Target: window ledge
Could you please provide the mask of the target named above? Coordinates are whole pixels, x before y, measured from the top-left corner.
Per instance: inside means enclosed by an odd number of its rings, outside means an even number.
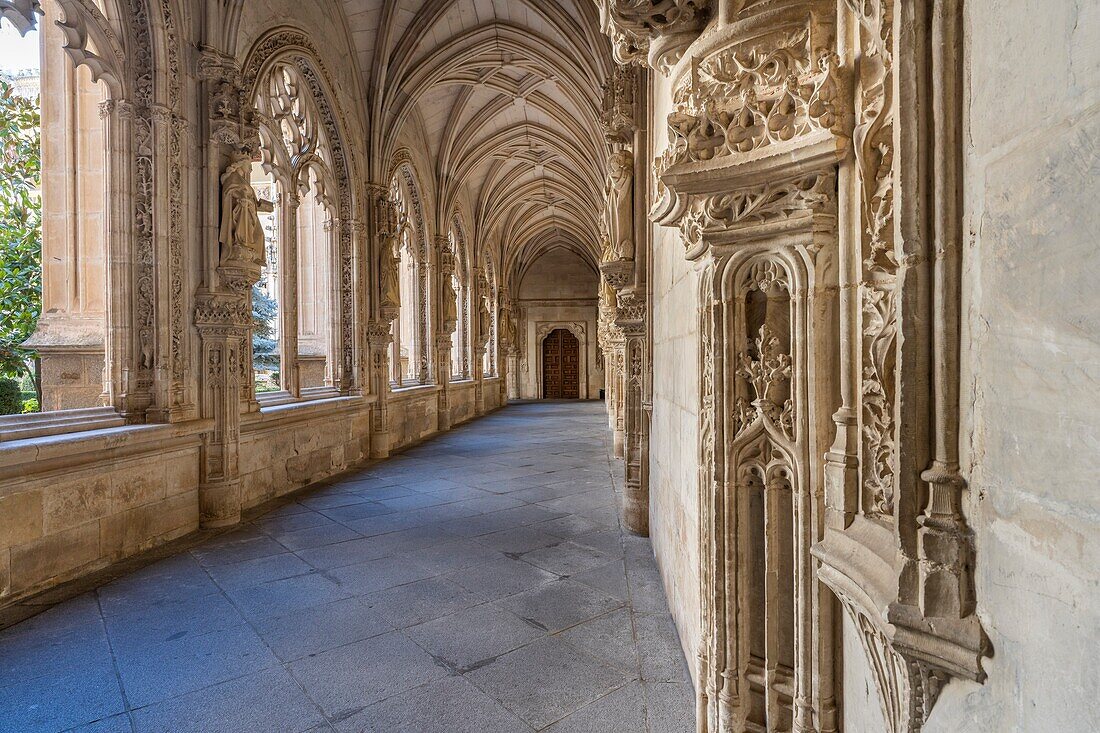
[[[178,442],[197,442],[198,436],[213,429],[214,421],[208,419],[169,424],[127,425],[86,429],[76,432],[27,438],[0,443],[0,479],[26,476],[35,473],[87,463],[91,460],[112,460],[155,447],[159,450]]]
[[[434,384],[429,384],[421,385],[414,385],[399,387],[391,386],[391,396],[399,398],[402,397],[412,397],[433,392],[438,389],[438,385]]]
[[[325,415],[330,415],[347,410],[360,409],[373,403],[376,398],[372,395],[343,396],[338,394],[333,397],[307,399],[271,405],[262,405],[259,413],[242,414],[242,429],[249,431],[306,420]]]
[[[13,415],[0,417],[0,444],[55,435],[118,427],[125,425],[125,421],[113,408],[105,407],[53,411],[44,413]]]

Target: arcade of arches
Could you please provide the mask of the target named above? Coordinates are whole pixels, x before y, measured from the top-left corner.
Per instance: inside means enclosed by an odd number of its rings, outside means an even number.
[[[1096,2],[970,0],[0,0],[0,44],[37,43],[42,169],[30,197],[41,210],[40,293],[30,331],[2,348],[24,359],[28,412],[0,417],[0,624],[0,730],[275,730],[839,732],[1080,732],[1100,729],[1100,555],[1100,408],[1099,231],[1100,15]],[[349,690],[357,669],[315,654],[273,668],[312,698],[306,718],[278,719],[229,668],[231,637],[192,669],[161,647],[158,667],[108,617],[121,602],[136,634],[156,634],[159,594],[191,587],[154,569],[187,562],[225,592],[181,600],[195,629],[222,603],[279,655],[238,594],[294,578],[299,595],[268,600],[294,609],[306,643],[325,631],[320,592],[341,591],[338,636],[367,630],[353,598],[372,614],[399,588],[450,588],[497,621],[483,632],[515,643],[452,665],[441,651],[423,681],[410,670],[419,627],[386,616],[384,693]],[[662,717],[646,628],[665,617],[686,714]],[[78,622],[90,601],[115,666],[109,680],[94,676]],[[591,656],[612,638],[596,631],[624,618],[632,665],[626,673]],[[447,598],[407,592],[407,613],[425,626],[448,623]],[[407,572],[467,558],[462,580]],[[593,557],[632,579],[618,601]],[[502,562],[537,585],[500,591]],[[125,682],[124,657],[146,664],[135,687]],[[96,707],[118,676],[121,709]],[[479,625],[455,622],[455,639],[475,644]],[[526,697],[513,691],[524,668],[537,680]],[[193,694],[206,718],[181,714]],[[199,632],[166,630],[162,646]],[[512,681],[492,700],[491,677]],[[487,700],[477,714],[462,689]]]

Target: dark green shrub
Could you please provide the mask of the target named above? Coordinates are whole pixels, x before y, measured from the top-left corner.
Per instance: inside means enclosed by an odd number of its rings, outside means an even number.
[[[14,379],[6,378],[0,379],[0,415],[22,414],[23,410],[23,401],[19,381]]]

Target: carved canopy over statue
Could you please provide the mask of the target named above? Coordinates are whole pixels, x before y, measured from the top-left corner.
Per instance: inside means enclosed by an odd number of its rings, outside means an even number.
[[[221,176],[221,215],[220,236],[222,265],[252,265],[261,267],[266,264],[263,230],[258,213],[274,211],[271,202],[259,200],[251,184],[250,177],[252,163],[251,156],[245,153],[238,153],[232,159]]]
[[[618,149],[610,155],[608,161],[608,172],[605,186],[606,206],[605,214],[610,245],[609,259],[620,260],[632,260],[634,256],[634,157],[627,149]]]

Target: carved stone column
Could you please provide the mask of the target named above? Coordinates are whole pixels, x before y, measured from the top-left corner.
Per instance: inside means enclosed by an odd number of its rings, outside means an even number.
[[[279,306],[282,311],[283,328],[280,334],[280,387],[295,399],[301,395],[301,382],[298,366],[299,344],[299,270],[298,213],[301,203],[301,198],[296,191],[291,190],[280,194],[278,205],[281,246],[281,260],[279,264]]]
[[[245,278],[220,292],[200,292],[196,298],[195,323],[200,336],[202,352],[202,415],[215,420],[214,430],[204,435],[200,476],[199,501],[201,526],[205,528],[225,526],[239,522],[241,509],[240,482],[238,465],[241,393],[251,387],[250,339],[251,335],[251,282]]]
[[[452,371],[452,335],[457,325],[458,316],[457,305],[457,297],[452,281],[455,264],[454,250],[448,236],[438,234],[435,239],[435,254],[438,264],[439,296],[438,319],[439,329],[436,333],[434,347],[437,381],[439,386],[437,410],[439,427],[441,431],[450,429],[451,423],[449,400],[449,387]]]
[[[509,290],[506,286],[502,286],[498,297],[499,305],[497,320],[499,333],[498,338],[500,354],[500,404],[504,405],[512,394],[518,394],[518,331],[516,321],[516,307]]]
[[[238,457],[241,412],[258,409],[254,399],[251,334],[252,328],[251,287],[260,277],[264,246],[258,217],[248,223],[246,214],[236,214],[235,209],[256,214],[261,204],[251,189],[247,172],[259,146],[259,136],[253,121],[254,112],[244,90],[239,70],[230,57],[204,50],[200,58],[203,92],[206,159],[203,173],[204,233],[203,284],[195,295],[194,321],[201,342],[200,414],[214,421],[214,429],[203,436],[200,469],[199,503],[201,527],[220,527],[240,521],[241,503]]]
[[[374,281],[378,283],[378,289],[374,296],[378,316],[366,324],[366,339],[369,356],[367,369],[369,390],[375,397],[371,415],[371,458],[378,459],[388,457],[391,445],[391,434],[388,405],[390,390],[390,356],[393,337],[393,322],[400,313],[400,299],[398,269],[399,260],[395,253],[399,229],[397,208],[390,195],[390,187],[380,184],[367,184],[367,193],[369,200],[368,215],[365,227],[367,231],[367,251],[371,254],[370,261],[376,263]]]
[[[855,160],[846,172],[850,249],[861,256],[844,271],[846,300],[843,404],[836,416],[836,438],[828,457],[826,535],[814,552],[822,561],[820,575],[845,606],[872,666],[888,733],[911,733],[922,729],[941,689],[952,676],[983,681],[982,659],[989,645],[975,611],[972,540],[961,506],[968,485],[958,466],[962,216],[961,204],[963,71],[962,0],[845,2],[841,11],[844,35],[841,62],[859,70],[853,82]]]
[[[485,369],[485,357],[491,334],[492,315],[489,306],[489,287],[483,272],[480,268],[474,267],[472,274],[474,286],[473,298],[477,315],[475,319],[476,331],[471,334],[474,354],[473,377],[475,384],[475,409],[477,414],[484,414],[486,410],[484,389]]]
[[[649,368],[646,321],[646,302],[633,292],[619,295],[616,324],[622,333],[621,400],[621,410],[625,472],[623,518],[628,530],[647,537],[649,530],[648,444],[648,423],[643,407],[645,375]]]
[[[388,403],[390,391],[390,347],[393,339],[392,330],[392,316],[384,313],[381,319],[372,321],[367,324],[366,335],[367,346],[369,350],[369,389],[376,398],[371,410],[370,455],[372,459],[388,458],[391,445],[391,433],[389,419]]]

